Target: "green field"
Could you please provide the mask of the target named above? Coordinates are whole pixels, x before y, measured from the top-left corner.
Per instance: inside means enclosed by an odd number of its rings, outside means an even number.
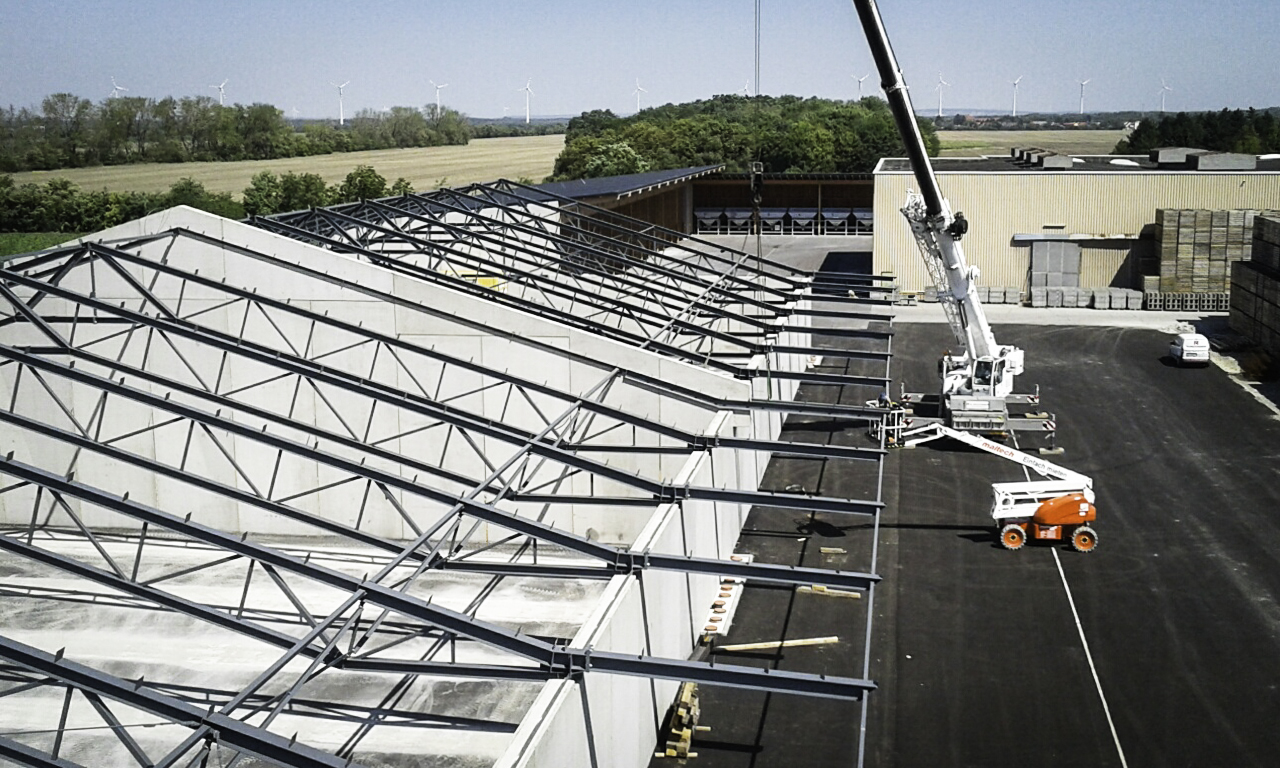
[[[1011,148],[1033,147],[1054,151],[1064,154],[1089,155],[1110,154],[1117,143],[1128,134],[1122,130],[1062,130],[1026,131],[942,130],[937,133],[942,142],[941,157],[968,157],[986,155],[1008,155]]]
[[[371,165],[390,183],[400,176],[408,179],[419,192],[434,189],[445,179],[448,186],[524,177],[539,182],[551,173],[556,158],[564,144],[564,135],[537,136],[472,140],[469,145],[340,153],[318,156],[258,161],[125,165],[12,174],[16,183],[42,183],[57,177],[67,178],[84,190],[108,189],[118,191],[164,192],[178,179],[190,177],[200,182],[211,192],[229,192],[238,197],[249,184],[252,176],[266,169],[278,174],[287,172],[320,174],[329,184],[340,182],[356,165]]]
[[[78,238],[78,234],[56,233],[0,233],[0,261],[12,255],[45,249]]]

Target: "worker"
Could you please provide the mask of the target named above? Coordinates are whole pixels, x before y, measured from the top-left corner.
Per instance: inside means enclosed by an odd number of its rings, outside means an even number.
[[[888,391],[881,391],[877,402],[879,407],[887,409],[891,408],[894,404]]]

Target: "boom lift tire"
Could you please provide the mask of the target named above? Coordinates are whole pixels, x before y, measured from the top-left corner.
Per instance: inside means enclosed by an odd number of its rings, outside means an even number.
[[[1011,523],[1004,526],[1000,534],[1000,542],[1003,547],[1012,551],[1020,549],[1026,544],[1026,532],[1021,526],[1015,523]]]
[[[1096,532],[1090,526],[1080,526],[1072,533],[1071,542],[1074,549],[1078,552],[1083,553],[1087,553],[1096,549],[1098,542],[1098,538]]]

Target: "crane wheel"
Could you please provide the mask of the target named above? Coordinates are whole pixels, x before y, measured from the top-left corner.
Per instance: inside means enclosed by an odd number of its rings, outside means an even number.
[[[1096,532],[1090,526],[1081,526],[1073,532],[1071,539],[1071,543],[1073,547],[1077,552],[1086,553],[1093,551],[1098,546],[1098,538]]]
[[[1026,539],[1026,532],[1020,525],[1012,523],[1003,527],[1000,534],[1000,542],[1003,547],[1011,551],[1020,549],[1025,545]]]

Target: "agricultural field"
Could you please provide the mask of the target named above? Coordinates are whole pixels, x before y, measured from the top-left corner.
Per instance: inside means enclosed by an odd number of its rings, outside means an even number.
[[[1025,131],[939,130],[938,135],[942,143],[941,157],[965,157],[987,155],[1007,155],[1012,147],[1036,147],[1065,154],[1086,155],[1110,154],[1118,142],[1127,136],[1128,132],[1123,130],[1029,130]]]
[[[550,174],[564,143],[564,135],[473,139],[468,145],[339,153],[317,156],[255,161],[124,165],[13,174],[15,183],[43,183],[53,178],[66,178],[84,190],[106,189],[116,191],[163,192],[181,178],[190,177],[201,183],[211,192],[228,192],[238,198],[255,174],[266,169],[278,174],[287,172],[319,174],[328,184],[339,183],[357,165],[370,165],[390,182],[403,176],[419,191],[430,190],[442,185],[455,186],[476,182],[526,178],[538,182]]]

